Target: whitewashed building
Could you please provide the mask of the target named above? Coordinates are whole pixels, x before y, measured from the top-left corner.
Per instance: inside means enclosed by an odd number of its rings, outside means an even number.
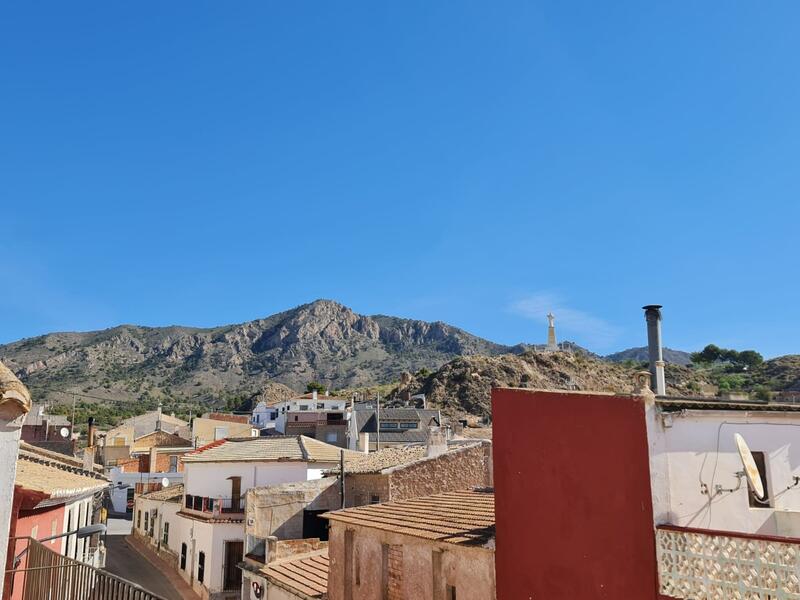
[[[322,478],[325,471],[338,465],[341,449],[305,436],[269,436],[244,439],[231,439],[214,442],[183,457],[184,469],[184,492],[178,516],[182,522],[175,530],[181,538],[175,540],[179,554],[179,573],[203,599],[239,599],[242,577],[238,565],[243,560],[244,540],[245,494],[250,488]]]

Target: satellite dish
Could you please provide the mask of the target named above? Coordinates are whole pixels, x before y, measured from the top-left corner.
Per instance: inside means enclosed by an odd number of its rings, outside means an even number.
[[[67,438],[69,435],[69,429],[66,427],[62,427],[59,432],[62,438]]]
[[[161,481],[162,486],[163,488],[167,488],[170,484],[170,480],[166,477],[163,477]]]
[[[752,454],[747,444],[744,439],[738,432],[734,435],[737,447],[744,469],[744,473],[751,487],[758,499],[764,499],[765,494],[760,474]]]

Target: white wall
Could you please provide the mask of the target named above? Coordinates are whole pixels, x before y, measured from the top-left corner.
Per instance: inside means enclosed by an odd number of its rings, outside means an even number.
[[[165,477],[170,480],[170,485],[180,484],[183,480],[183,473],[179,472],[149,473],[129,473],[121,472],[118,468],[114,467],[107,473],[113,487],[120,483],[134,487],[136,483],[155,483],[160,482]],[[122,513],[126,511],[127,503],[127,488],[119,489],[112,487],[110,491],[111,501],[114,512]]]
[[[774,511],[800,511],[800,486],[787,489],[793,482],[793,476],[800,476],[800,414],[728,411],[688,411],[683,415],[675,414],[667,418],[668,426],[661,425],[655,435],[664,436],[657,445],[667,452],[669,488],[669,521],[675,525],[781,536]],[[767,477],[771,506],[753,508],[749,505],[746,479],[738,491],[715,494],[714,488],[718,484],[725,488],[736,488],[738,481],[736,473],[743,470],[733,436],[738,432],[743,436],[752,451],[765,452]],[[706,483],[714,498],[701,494],[701,483]]]
[[[255,462],[185,463],[185,494],[210,497],[231,497],[231,483],[228,478],[236,476],[241,477],[241,490],[242,498],[247,490],[253,487],[282,483],[307,480],[307,462],[281,462],[274,461],[261,463]]]
[[[176,541],[179,555],[181,542],[185,542],[188,546],[186,572],[178,571],[187,582],[191,582],[193,589],[201,595],[203,586],[210,593],[221,591],[223,580],[224,556],[224,545],[226,541],[244,541],[244,527],[242,523],[212,523],[179,517],[186,525],[180,529],[183,538]],[[205,574],[203,584],[197,582],[198,557],[200,552],[205,552]]]

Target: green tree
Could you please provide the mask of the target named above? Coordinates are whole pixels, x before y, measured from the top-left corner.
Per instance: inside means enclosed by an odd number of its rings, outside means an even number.
[[[316,381],[312,381],[307,384],[306,388],[306,392],[309,393],[316,391],[319,393],[324,393],[326,390],[326,386]]]

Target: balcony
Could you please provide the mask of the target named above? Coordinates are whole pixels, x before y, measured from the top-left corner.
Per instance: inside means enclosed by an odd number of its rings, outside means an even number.
[[[6,587],[5,594],[16,599],[27,600],[72,600],[89,599],[164,600],[160,596],[150,593],[138,585],[79,561],[68,558],[51,550],[45,545],[31,538],[12,538],[12,548],[22,548],[15,569],[6,572]]]
[[[782,600],[800,600],[800,538],[765,536],[668,526],[659,526],[656,533],[657,556],[660,593],[666,598],[694,600],[739,599]]]
[[[214,497],[209,497],[186,494],[184,498],[184,508],[188,511],[202,515],[209,518],[230,515],[235,515],[239,516],[244,514],[245,504],[245,498],[242,496],[236,498]]]

